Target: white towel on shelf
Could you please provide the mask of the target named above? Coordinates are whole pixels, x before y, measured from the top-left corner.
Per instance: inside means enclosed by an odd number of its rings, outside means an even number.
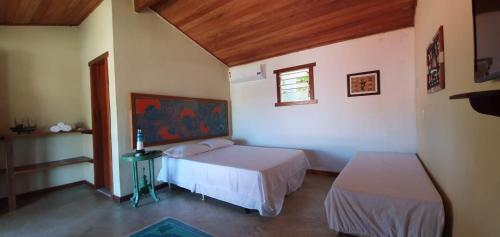
[[[50,131],[54,133],[57,133],[62,131],[65,132],[69,132],[73,129],[71,125],[66,124],[62,122],[60,122],[55,125],[51,127],[50,126]]]
[[[55,125],[56,126],[51,126],[50,129],[51,132],[56,133],[60,132],[61,130],[61,128],[59,126]]]

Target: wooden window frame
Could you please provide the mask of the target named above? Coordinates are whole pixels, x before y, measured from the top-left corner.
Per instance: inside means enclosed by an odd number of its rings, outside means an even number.
[[[276,107],[283,106],[300,105],[313,104],[317,104],[319,100],[315,99],[314,90],[314,72],[313,67],[316,67],[316,62],[312,63],[301,65],[285,68],[274,70],[274,74],[276,74],[277,90],[277,101],[275,104]],[[311,99],[302,101],[284,102],[281,101],[281,83],[280,74],[284,72],[293,71],[301,69],[305,69],[306,68],[310,69],[309,70],[309,90],[310,98]]]

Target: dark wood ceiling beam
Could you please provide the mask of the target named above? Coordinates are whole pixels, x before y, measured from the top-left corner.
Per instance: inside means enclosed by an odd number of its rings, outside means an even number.
[[[159,3],[162,0],[134,0],[134,7],[136,12],[141,12],[148,8],[153,6]]]

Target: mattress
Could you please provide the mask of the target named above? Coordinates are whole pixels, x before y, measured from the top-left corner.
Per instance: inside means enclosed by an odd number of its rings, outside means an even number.
[[[377,237],[381,236],[394,237],[414,236],[425,237],[436,237],[441,236],[444,224],[444,210],[441,198],[426,173],[417,157],[411,154],[393,153],[360,153],[347,165],[334,182],[325,200],[325,206],[329,227],[335,231],[360,236]]]
[[[162,157],[162,167],[158,176],[159,181],[171,183],[187,189],[191,191],[240,206],[245,208],[258,210],[261,216],[275,216],[279,214],[282,208],[285,196],[297,190],[302,184],[306,171],[310,166],[304,152],[300,150],[290,149],[254,147],[233,145],[185,158]]]

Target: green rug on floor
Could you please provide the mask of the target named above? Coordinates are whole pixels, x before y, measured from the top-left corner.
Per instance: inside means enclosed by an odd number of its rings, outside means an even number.
[[[129,236],[133,237],[215,237],[212,235],[204,232],[184,223],[172,218],[167,218],[155,224],[153,224]]]

